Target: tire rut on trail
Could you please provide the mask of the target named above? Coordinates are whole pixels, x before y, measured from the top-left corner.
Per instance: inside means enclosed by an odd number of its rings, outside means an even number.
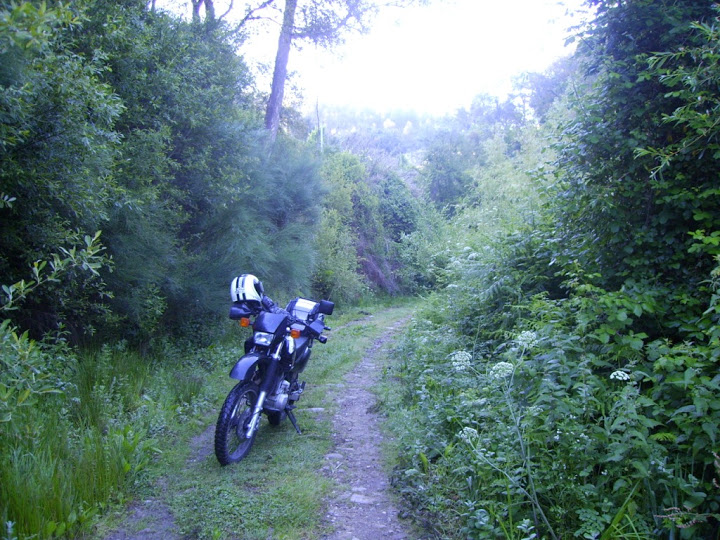
[[[406,321],[402,320],[387,328],[387,334],[379,339],[364,353],[363,358],[345,378],[344,384],[339,387],[335,397],[339,408],[333,419],[333,439],[336,447],[326,456],[327,464],[322,471],[340,484],[327,501],[324,524],[334,532],[322,537],[327,540],[365,540],[388,539],[399,540],[413,538],[409,527],[399,519],[398,512],[390,492],[390,483],[384,467],[382,451],[383,436],[380,427],[380,418],[376,411],[376,397],[370,390],[378,381],[380,368],[379,361],[384,349]]]

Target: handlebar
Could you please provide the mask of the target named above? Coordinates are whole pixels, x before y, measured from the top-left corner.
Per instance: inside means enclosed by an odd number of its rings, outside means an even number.
[[[325,326],[323,322],[318,319],[314,321],[310,322],[306,320],[298,319],[298,318],[288,314],[288,318],[291,325],[294,324],[298,324],[302,325],[309,330],[313,337],[323,344],[327,342],[327,337],[322,335],[322,330],[329,330],[328,326]],[[322,325],[322,329],[320,329],[320,325]]]

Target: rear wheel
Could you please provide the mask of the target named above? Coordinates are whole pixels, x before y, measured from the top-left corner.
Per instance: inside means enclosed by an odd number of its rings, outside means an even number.
[[[258,386],[252,383],[246,382],[237,385],[230,391],[223,405],[218,418],[215,434],[215,454],[221,465],[239,462],[247,455],[251,448],[257,431],[249,438],[246,437],[247,429],[253,410],[258,398]]]

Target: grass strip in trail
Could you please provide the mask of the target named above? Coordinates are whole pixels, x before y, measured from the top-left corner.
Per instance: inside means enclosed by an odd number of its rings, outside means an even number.
[[[150,518],[136,521],[133,531],[126,523],[115,526],[124,528],[125,537],[131,538],[142,530],[157,533],[156,527],[169,527],[167,537],[273,539],[318,538],[323,534],[321,520],[324,501],[332,488],[332,481],[319,472],[332,445],[332,418],[335,408],[331,397],[345,376],[361,359],[366,350],[395,322],[411,314],[415,305],[406,303],[392,307],[368,307],[329,318],[327,323],[334,328],[326,345],[316,343],[310,363],[300,379],[307,381],[306,390],[296,409],[296,416],[303,435],[297,435],[289,420],[274,428],[264,418],[250,454],[240,463],[224,467],[219,466],[213,452],[214,425],[222,402],[235,382],[227,377],[233,361],[229,349],[240,355],[243,340],[238,337],[230,347],[218,345],[216,353],[226,360],[222,363],[212,359],[213,371],[204,375],[205,385],[194,412],[189,410],[188,418],[174,427],[173,441],[166,440],[166,447],[151,470],[145,498],[160,502],[173,518],[160,523]]]

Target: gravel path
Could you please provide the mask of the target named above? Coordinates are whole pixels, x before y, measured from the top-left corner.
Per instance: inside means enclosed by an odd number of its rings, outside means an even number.
[[[325,519],[326,525],[334,531],[323,538],[330,540],[346,540],[409,539],[413,538],[408,525],[398,518],[398,511],[390,494],[390,487],[381,452],[383,436],[380,430],[375,395],[369,390],[378,380],[380,368],[378,358],[405,321],[401,321],[388,328],[386,335],[377,341],[365,354],[363,359],[346,377],[343,385],[338,388],[336,397],[339,409],[333,420],[333,437],[336,447],[326,456],[327,464],[322,471],[340,483],[340,487],[328,498]]]

